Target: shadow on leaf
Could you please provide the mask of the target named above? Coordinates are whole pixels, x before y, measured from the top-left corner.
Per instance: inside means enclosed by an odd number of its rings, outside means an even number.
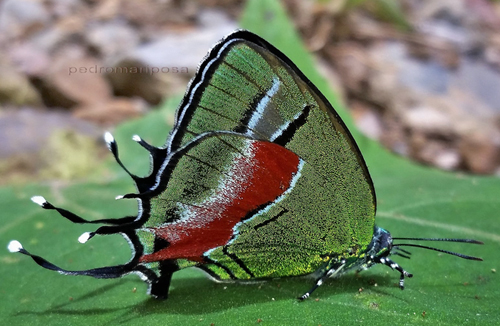
[[[366,298],[372,295],[379,296],[392,295],[381,289],[393,286],[394,280],[391,275],[372,275],[365,277],[354,274],[350,274],[338,279],[332,279],[327,282],[314,293],[313,297],[301,303],[297,298],[312,286],[314,279],[309,277],[284,278],[247,284],[237,283],[216,283],[202,277],[184,278],[175,280],[168,300],[157,300],[149,297],[141,302],[130,304],[125,303],[129,298],[123,299],[125,306],[117,307],[103,307],[99,300],[100,296],[110,296],[115,294],[118,288],[124,289],[132,283],[141,284],[139,281],[124,279],[101,287],[86,294],[41,312],[27,311],[18,312],[14,315],[37,315],[41,316],[54,314],[71,316],[98,315],[105,315],[123,312],[114,322],[122,322],[129,321],[149,315],[163,314],[168,315],[176,314],[181,315],[202,315],[216,312],[220,312],[244,306],[275,301],[288,301],[292,304],[306,305],[318,298],[322,300],[345,294],[358,295],[360,288],[364,288],[362,295]]]

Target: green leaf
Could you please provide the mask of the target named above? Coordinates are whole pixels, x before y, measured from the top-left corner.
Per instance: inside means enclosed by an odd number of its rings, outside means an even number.
[[[84,277],[69,277],[39,268],[28,257],[1,252],[0,317],[5,325],[190,325],[251,325],[259,323],[263,325],[348,325],[363,321],[372,325],[430,324],[435,325],[480,324],[497,325],[499,291],[498,270],[498,253],[500,249],[500,228],[497,218],[500,207],[500,181],[493,177],[477,177],[445,172],[419,166],[388,153],[378,145],[354,132],[372,173],[378,197],[378,224],[400,237],[467,237],[485,241],[485,246],[437,242],[438,247],[482,257],[484,262],[468,261],[435,252],[414,248],[412,259],[394,258],[415,277],[406,280],[406,288],[403,292],[396,286],[400,275],[381,265],[358,275],[352,274],[327,282],[308,300],[299,303],[295,298],[311,287],[311,278],[290,278],[254,284],[218,284],[209,280],[197,269],[188,269],[175,274],[169,299],[165,301],[152,300],[145,294],[146,285],[133,274],[118,280],[100,280]],[[129,245],[119,236],[97,236],[84,245],[77,243],[78,235],[93,228],[72,224],[51,211],[46,211],[29,202],[31,195],[42,195],[53,202],[89,218],[118,217],[136,213],[135,201],[114,201],[114,196],[134,191],[132,181],[110,161],[108,172],[103,172],[99,179],[64,185],[58,184],[1,187],[0,192],[1,217],[0,237],[4,246],[12,239],[19,239],[27,249],[67,269],[82,269],[126,262],[130,257]],[[257,32],[276,45],[294,60],[345,116],[345,111],[316,71],[278,3],[266,1],[249,1],[242,25]],[[149,166],[147,153],[129,138],[136,133],[156,146],[162,144],[169,133],[167,126],[177,101],[170,101],[162,110],[122,126],[114,133],[124,162],[134,172],[146,174]],[[351,119],[347,119],[352,131]]]

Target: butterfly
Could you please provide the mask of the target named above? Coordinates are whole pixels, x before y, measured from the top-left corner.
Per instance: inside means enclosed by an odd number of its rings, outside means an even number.
[[[154,147],[136,135],[132,139],[151,153],[151,171],[145,178],[134,175],[121,162],[116,141],[110,133],[105,134],[105,142],[118,163],[135,181],[137,192],[116,198],[138,200],[138,215],[115,219],[87,220],[62,208],[56,207],[39,195],[31,198],[44,209],[53,210],[74,223],[104,224],[94,231],[83,233],[79,240],[82,244],[97,235],[120,234],[129,242],[133,252],[131,260],[121,265],[78,271],[65,270],[29,252],[16,240],[10,241],[9,250],[30,256],[40,266],[67,275],[83,275],[99,278],[116,278],[133,273],[138,274],[149,286],[148,293],[157,298],[167,298],[173,272],[188,267],[198,267],[217,281],[250,280],[315,274],[316,279],[311,289],[299,297],[304,300],[329,277],[337,277],[351,270],[363,270],[379,263],[400,272],[399,286],[403,289],[405,278],[413,276],[389,257],[395,254],[409,259],[410,253],[400,247],[409,246],[429,249],[472,260],[479,258],[412,243],[400,243],[401,240],[446,241],[481,244],[479,240],[463,239],[395,238],[388,231],[375,225],[376,199],[374,186],[362,154],[347,127],[329,102],[290,59],[268,42],[250,31],[238,30],[227,36],[214,46],[201,63],[177,111],[175,124],[164,147]]]

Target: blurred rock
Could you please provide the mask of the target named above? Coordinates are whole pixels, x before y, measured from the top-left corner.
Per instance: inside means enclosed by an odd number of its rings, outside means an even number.
[[[376,140],[380,140],[381,136],[383,133],[383,128],[381,119],[374,109],[365,104],[358,101],[354,101],[351,105],[351,111],[357,127],[358,127],[361,132],[370,138]]]
[[[2,86],[3,90],[3,101],[22,104],[36,104],[36,92],[46,106],[73,109],[78,116],[102,122],[107,118],[111,122],[142,112],[143,104],[138,105],[136,100],[119,99],[113,100],[113,96],[138,97],[151,104],[158,104],[165,96],[184,91],[185,86],[194,73],[200,59],[206,54],[206,49],[238,26],[220,10],[208,9],[200,10],[200,5],[195,1],[178,2],[147,0],[136,1],[128,0],[108,0],[96,2],[88,2],[80,0],[16,1],[7,0],[0,5],[0,32],[0,48],[4,48],[14,67],[5,72]],[[17,38],[23,41],[6,44],[7,38]],[[13,88],[31,90],[27,93],[13,91]],[[100,113],[104,108],[112,111],[106,114]],[[13,73],[16,71],[22,72],[25,76]],[[193,44],[199,45],[193,52]],[[113,114],[117,114],[117,118],[111,118]]]
[[[431,162],[434,165],[444,170],[450,170],[448,171],[459,169],[461,160],[460,154],[456,150],[447,148],[441,148],[441,150],[436,154]]]
[[[77,13],[81,14],[86,11],[87,7],[85,1],[81,0],[51,0],[47,2],[46,6],[50,8],[50,12],[57,17],[67,17]]]
[[[344,86],[350,91],[358,94],[366,91],[367,76],[369,75],[369,59],[368,54],[363,47],[355,43],[345,42],[337,46],[332,46],[327,49],[330,56],[334,59],[333,63],[339,76],[342,80]]]
[[[29,105],[40,106],[42,102],[37,90],[31,84],[26,76],[16,70],[0,57],[0,104],[8,104],[20,106]]]
[[[329,69],[332,64],[337,71],[333,74],[322,68],[323,73],[352,108],[356,123],[361,130],[396,152],[444,169],[462,169],[477,173],[500,171],[500,135],[500,94],[497,90],[500,80],[500,3],[488,0],[403,0],[399,2],[411,27],[405,30],[395,21],[376,12],[377,5],[369,1],[361,1],[355,8],[347,1],[317,2],[285,1],[311,50],[323,55]],[[0,3],[0,102],[12,105],[37,105],[41,102],[49,107],[70,109],[75,116],[101,124],[108,125],[147,111],[147,106],[160,103],[165,96],[182,93],[207,50],[223,36],[238,28],[234,21],[242,7],[238,1],[224,0],[181,1],[133,0],[6,0]]]
[[[395,43],[389,42],[376,42],[367,52],[366,65],[369,67],[364,84],[365,91],[362,96],[371,99],[368,101],[380,104],[387,104],[391,102],[395,93],[401,90],[399,87],[400,86],[399,77],[399,68],[395,63],[399,62],[395,58],[400,58],[402,50]]]
[[[487,63],[498,70],[500,70],[500,33],[496,34],[491,35],[487,47],[485,51],[485,58]]]
[[[103,72],[99,69],[101,66],[100,62],[80,52],[79,48],[68,48],[56,55],[49,70],[46,75],[39,78],[34,82],[41,92],[44,103],[48,106],[70,108],[76,105],[88,104],[107,101],[112,95],[112,90],[105,78]]]
[[[440,140],[428,141],[430,140],[423,140],[420,145],[419,151],[413,147],[412,157],[417,158],[422,161],[426,163],[440,168],[446,170],[454,170],[458,168],[460,164],[461,160],[460,156],[457,150],[449,147],[446,141]],[[412,139],[415,143],[416,138]],[[417,144],[411,144],[414,146]]]
[[[50,22],[50,13],[44,6],[43,1],[31,0],[4,0],[0,5],[0,34],[3,39],[15,38],[28,35],[40,30]]]
[[[340,101],[345,101],[345,95],[344,93],[345,89],[343,86],[342,80],[336,70],[331,69],[330,64],[324,59],[319,58],[316,61],[316,66],[319,72],[327,81],[329,86],[335,93],[338,97]]]
[[[155,105],[160,103],[164,96],[171,95],[173,89],[168,87],[168,80],[172,78],[179,78],[176,80],[184,80],[180,84],[185,86],[190,77],[189,70],[185,67],[159,66],[152,66],[146,65],[138,61],[123,60],[109,70],[106,76],[110,82],[115,94],[119,96],[139,97],[151,104]],[[179,87],[173,90],[178,91]]]
[[[50,25],[50,27],[39,32],[34,37],[30,39],[30,43],[36,48],[49,54],[53,54],[59,52],[64,47],[71,43],[74,46],[81,46],[83,50],[85,45],[81,44],[82,37],[80,33],[83,33],[83,26],[84,22],[82,17],[67,17],[69,18],[60,21],[60,22]]]
[[[451,89],[456,89],[456,93],[467,93],[469,98],[467,106],[462,105],[462,109],[466,111],[469,115],[476,116],[490,117],[496,114],[500,114],[500,94],[499,90],[500,80],[500,72],[494,70],[484,62],[477,60],[471,60],[467,58],[463,59],[459,68],[451,74],[449,84]]]
[[[498,7],[498,2],[486,0],[467,0],[465,3],[467,10],[467,14],[465,17],[467,22],[472,21],[472,23],[479,25],[481,27],[487,28],[496,31],[500,30],[500,11],[496,10]]]
[[[120,58],[125,57],[139,45],[140,38],[136,30],[122,21],[110,21],[102,23],[94,23],[87,29],[86,36],[88,42],[103,58],[103,65],[110,66],[114,65]]]
[[[459,147],[461,156],[463,155],[465,167],[475,173],[485,174],[489,173],[490,174],[496,172],[498,168],[498,162],[500,159],[500,135],[498,131],[494,132],[493,137],[492,135],[479,130],[461,139]]]
[[[100,1],[95,1],[95,10],[93,11],[93,15],[95,19],[101,21],[105,21],[110,20],[118,16],[121,6],[122,0],[104,0]]]
[[[61,129],[67,129],[74,130],[80,133],[94,137],[101,137],[102,131],[94,125],[76,118],[67,112],[59,111],[45,111],[37,110],[27,107],[15,109],[5,109],[0,112],[0,139],[2,139],[2,146],[0,146],[0,159],[4,159],[11,156],[24,154],[35,153],[44,148],[46,142],[54,130]]]
[[[19,71],[25,74],[30,77],[40,76],[47,72],[50,66],[50,58],[48,53],[37,47],[31,42],[24,42],[22,43],[14,44],[9,48],[8,53],[9,58],[15,68]]]
[[[117,98],[113,98],[104,103],[97,102],[84,104],[74,109],[74,116],[89,121],[91,121],[100,125],[114,125],[127,120],[138,117],[146,112],[147,106],[143,99]]]
[[[192,24],[198,12],[199,5],[198,1],[167,1],[145,0],[122,0],[120,2],[118,16],[122,17],[129,21],[133,25],[147,28],[152,26],[159,27],[167,25],[170,27],[179,26],[187,26]]]
[[[425,106],[416,106],[403,111],[401,116],[403,124],[410,129],[415,130],[428,134],[451,134],[453,122],[445,112],[441,111],[437,107]]]
[[[199,30],[195,32],[173,33],[166,33],[156,40],[142,45],[136,49],[125,59],[134,60],[153,67],[187,67],[191,71],[198,66],[200,59],[204,57],[207,51],[212,45],[220,40],[221,35],[225,35],[237,28],[237,25],[222,14],[218,12],[212,11],[203,15],[200,19],[203,23]]]
[[[370,138],[375,136],[392,150],[444,169],[466,169],[476,173],[493,173],[500,165],[500,158],[496,153],[500,148],[500,142],[494,141],[494,136],[499,131],[495,124],[500,116],[500,93],[496,90],[500,84],[500,72],[491,69],[480,57],[462,56],[456,64],[448,66],[442,61],[443,55],[431,55],[422,60],[414,56],[416,43],[413,37],[410,43],[390,40],[376,40],[363,47],[359,43],[343,42],[328,51],[346,87],[357,124]],[[467,139],[471,135],[479,133],[492,136]],[[433,37],[430,44],[431,48],[438,43]],[[461,9],[457,7],[455,15],[463,15]],[[375,112],[371,116],[363,111],[371,109]],[[472,150],[477,147],[478,155],[471,155]],[[425,46],[424,39],[419,39],[420,47]]]
[[[204,27],[196,32],[172,33],[166,33],[154,41],[140,45],[115,64],[113,72],[107,75],[116,94],[123,96],[138,96],[153,104],[157,104],[166,96],[185,89],[188,80],[193,76],[201,58],[205,57],[207,49],[220,40],[221,35],[227,34],[235,29],[236,25],[223,15],[216,11],[207,11],[200,19]],[[183,85],[179,88],[171,88],[172,84]],[[122,71],[140,71],[130,73]],[[173,83],[173,80],[181,83]]]

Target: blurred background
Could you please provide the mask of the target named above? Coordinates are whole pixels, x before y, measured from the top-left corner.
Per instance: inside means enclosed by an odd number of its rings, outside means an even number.
[[[4,0],[0,6],[0,184],[4,184],[56,178],[68,179],[83,177],[104,157],[109,157],[101,140],[103,132],[122,122],[144,115],[172,96],[183,94],[200,61],[215,42],[238,27],[237,22],[245,6],[245,1],[221,0],[183,1],[177,0]],[[353,0],[311,1],[288,0],[283,2],[309,51],[315,54],[318,68],[349,108],[359,129],[367,136],[380,142],[391,151],[427,165],[474,174],[500,174],[500,1],[484,0]]]

